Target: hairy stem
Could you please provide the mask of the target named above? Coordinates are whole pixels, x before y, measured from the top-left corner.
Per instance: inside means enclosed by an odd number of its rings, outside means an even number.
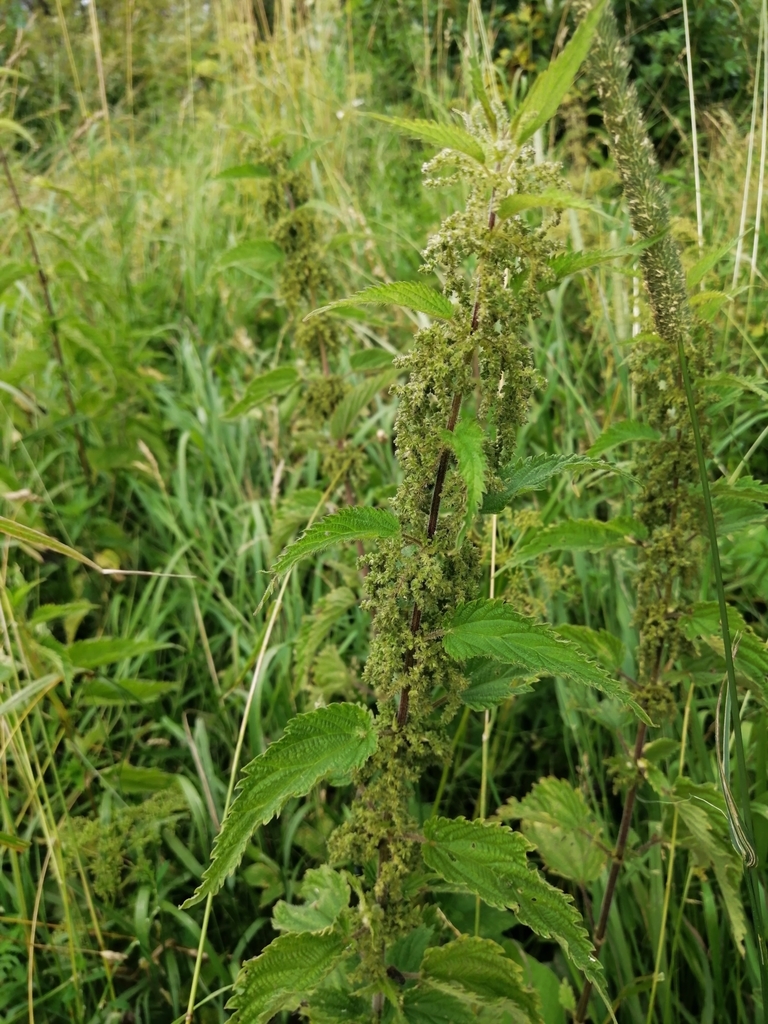
[[[593,938],[595,949],[598,954],[605,940],[608,920],[619,874],[623,864],[632,816],[639,783],[635,782],[627,793],[610,872],[602,902],[597,926]],[[574,1019],[579,1024],[584,1021],[592,989],[592,982],[586,981],[582,990]],[[636,766],[642,752],[647,728],[644,722],[639,724],[633,758]]]

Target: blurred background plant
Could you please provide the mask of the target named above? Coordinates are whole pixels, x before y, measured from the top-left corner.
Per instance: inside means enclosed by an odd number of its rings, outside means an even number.
[[[2,553],[0,696],[0,1014],[4,1020],[149,1022],[184,1018],[202,915],[177,909],[202,875],[221,818],[233,749],[266,621],[261,604],[274,558],[316,511],[350,500],[328,455],[338,448],[353,457],[355,501],[384,503],[397,484],[392,445],[391,359],[406,347],[423,314],[348,311],[331,322],[340,339],[331,366],[345,414],[312,415],[307,388],[324,374],[320,349],[300,345],[296,327],[315,298],[296,301],[285,291],[285,247],[275,235],[263,147],[273,142],[301,178],[329,299],[371,284],[414,277],[424,240],[449,208],[450,195],[422,189],[419,164],[434,151],[363,115],[373,111],[440,118],[471,103],[462,71],[466,0],[325,0],[147,4],[140,0],[28,3],[11,0],[0,13],[0,141],[8,167],[0,188],[0,514],[76,548],[109,574],[28,541],[7,538]],[[768,854],[768,741],[766,737],[768,574],[764,241],[765,63],[760,4],[692,6],[692,50],[704,211],[703,266],[697,238],[685,45],[680,12],[643,0],[616,12],[633,50],[633,70],[669,190],[673,224],[698,309],[710,322],[717,371],[707,385],[724,572],[742,650],[743,722],[761,862]],[[723,662],[705,564],[686,663],[678,666],[679,709],[652,734],[625,873],[616,895],[604,960],[619,1021],[644,1022],[657,957],[663,973],[651,1021],[754,1020],[757,951],[743,928],[738,875],[715,785],[714,716]],[[572,890],[586,917],[598,901],[621,810],[612,776],[634,734],[614,706],[550,679],[495,708],[485,772],[490,806],[521,822],[554,879]],[[631,474],[637,440],[620,425],[640,415],[626,357],[648,318],[633,264],[608,261],[555,285],[529,335],[543,384],[517,442],[520,455],[585,453],[595,442],[620,471]],[[498,518],[497,596],[513,593],[535,614],[566,627],[591,627],[623,674],[635,674],[633,543],[575,545],[541,529],[569,518],[608,521],[631,510],[632,483],[597,471],[553,482]],[[368,699],[359,677],[369,638],[354,553],[338,550],[291,578],[249,713],[244,760],[262,751],[296,711],[333,698]],[[272,904],[293,898],[303,870],[324,859],[327,834],[344,816],[348,793],[328,786],[255,835],[239,875],[216,899],[202,963],[198,1020],[220,1021],[236,968],[273,938]],[[596,104],[580,81],[557,119],[535,140],[538,153],[562,160],[569,181],[594,209],[566,211],[557,230],[570,249],[617,248],[633,240]],[[482,4],[497,81],[512,103],[567,38],[569,9],[554,2]],[[479,933],[503,941],[540,991],[547,1024],[566,1021],[579,983],[552,944],[519,939],[511,915],[483,910]],[[484,716],[467,708],[455,724],[453,763],[423,782],[420,812],[478,813]],[[583,841],[577,867],[557,856],[563,800],[571,800],[571,843]],[[450,921],[464,932],[474,929],[475,899],[452,896]],[[676,782],[686,719],[686,779]]]

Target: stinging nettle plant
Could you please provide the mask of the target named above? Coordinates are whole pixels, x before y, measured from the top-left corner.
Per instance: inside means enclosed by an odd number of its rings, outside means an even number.
[[[731,705],[739,776],[741,809],[737,808],[728,788],[727,767],[720,770],[722,795],[699,786],[699,806],[709,806],[708,841],[700,843],[701,821],[689,804],[694,787],[683,776],[682,755],[677,781],[671,782],[647,759],[648,779],[656,792],[674,807],[673,840],[689,826],[691,848],[702,866],[713,867],[724,898],[734,940],[742,952],[746,926],[737,888],[742,867],[747,867],[747,889],[752,909],[765,1017],[768,982],[761,904],[733,660],[742,636],[751,645],[748,630],[739,634],[732,653],[729,619],[744,629],[743,619],[726,609],[714,512],[726,513],[739,500],[738,485],[719,488],[720,508],[714,508],[706,468],[708,437],[705,396],[692,387],[712,373],[712,336],[704,317],[695,317],[688,292],[703,276],[712,258],[705,255],[686,277],[675,241],[671,238],[669,212],[654,152],[629,73],[629,56],[611,7],[605,6],[585,66],[599,100],[634,231],[646,243],[640,257],[653,328],[634,340],[630,358],[633,381],[641,398],[644,423],[625,424],[624,438],[643,442],[636,463],[636,477],[642,484],[635,512],[646,533],[638,561],[635,621],[639,633],[638,664],[639,699],[658,723],[671,716],[676,706],[674,669],[693,651],[695,642],[721,632],[726,674],[726,710]],[[644,775],[637,765],[645,751],[646,724],[640,721],[631,763],[625,762],[616,783],[625,787],[623,812],[611,868],[593,936],[598,951],[604,943],[617,880],[624,859],[636,796]],[[719,603],[693,602],[691,591],[701,563],[705,535],[711,551]],[[587,978],[576,1010],[575,1021],[586,1020],[592,988]],[[720,817],[727,817],[733,849],[715,841]],[[648,1016],[651,1020],[663,940],[659,941]],[[588,0],[580,0],[576,10],[587,20],[595,15]],[[693,681],[689,683],[688,706],[693,694]],[[654,433],[643,439],[643,428]],[[728,762],[727,739],[723,759]]]
[[[537,993],[524,983],[522,969],[493,941],[458,933],[440,909],[440,892],[471,894],[561,947],[574,966],[602,993],[601,969],[572,898],[545,881],[526,856],[531,846],[521,834],[498,822],[418,815],[415,793],[425,770],[450,758],[448,724],[472,687],[479,707],[476,682],[493,678],[494,666],[507,666],[506,686],[485,689],[487,708],[545,675],[575,680],[621,700],[648,721],[623,684],[546,625],[536,623],[502,600],[480,599],[481,553],[471,534],[476,517],[561,471],[588,460],[557,456],[511,462],[517,433],[538,380],[522,334],[544,291],[558,278],[557,246],[547,235],[557,211],[532,227],[521,214],[528,209],[558,210],[573,203],[554,164],[534,164],[529,139],[553,114],[586,55],[602,4],[584,20],[561,55],[535,84],[512,118],[474,75],[479,104],[460,124],[386,119],[409,134],[444,148],[425,168],[428,185],[463,184],[466,206],[447,217],[424,251],[423,271],[437,273],[444,289],[408,282],[376,286],[331,306],[385,303],[407,306],[432,317],[399,365],[409,379],[397,388],[396,446],[403,479],[391,508],[347,507],[310,527],[274,564],[279,577],[306,558],[344,542],[378,541],[366,556],[365,603],[374,616],[374,632],[363,680],[376,697],[376,714],[354,703],[333,703],[294,717],[278,740],[247,766],[199,887],[186,906],[211,897],[237,868],[255,829],[274,818],[290,798],[305,795],[320,781],[357,787],[347,818],[329,839],[329,862],[305,873],[302,905],[276,904],[272,926],[281,933],[259,956],[243,965],[230,1003],[240,1023],[268,1021],[281,1010],[298,1010],[311,1021],[401,1021],[542,1020]]]

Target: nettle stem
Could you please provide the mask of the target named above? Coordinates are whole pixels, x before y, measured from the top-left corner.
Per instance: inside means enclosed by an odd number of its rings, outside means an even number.
[[[441,454],[434,485],[427,531],[427,538],[430,542],[434,537],[437,527],[442,494],[449,461],[449,450],[445,447]],[[397,716],[397,723],[400,728],[404,727],[407,722],[410,698],[410,688],[407,684],[400,693]],[[446,427],[447,431],[453,432],[457,423],[463,399],[462,393],[456,393],[454,397]],[[420,630],[421,622],[421,608],[414,602],[410,624],[411,635],[416,636]],[[409,650],[405,656],[405,668],[408,672],[414,665],[413,651]],[[473,315],[473,324],[476,319]]]
[[[435,478],[427,530],[427,540],[431,541],[436,533],[442,496],[450,455],[448,447],[442,449]],[[406,685],[401,691],[398,704],[397,719],[398,728],[403,728],[407,723],[410,699],[410,686]],[[447,431],[452,433],[456,427],[464,395],[460,391],[454,395],[446,427]],[[414,603],[410,625],[411,634],[415,637],[419,632],[421,624],[421,611],[417,603]],[[479,278],[478,280],[478,296],[475,300],[471,319],[470,334],[475,334],[479,325]],[[496,214],[493,207],[494,193],[492,192],[489,205],[488,230],[493,230],[496,220]],[[409,650],[406,654],[404,662],[406,672],[410,671],[414,664],[413,651]]]
[[[639,784],[640,779],[631,786],[626,796],[616,845],[612,855],[612,864],[601,906],[599,919],[593,935],[593,944],[598,955],[605,940],[610,912],[620,871],[623,865],[631,822]],[[574,1020],[578,1024],[584,1022],[593,986],[590,981],[586,981],[581,993]],[[647,727],[643,722],[639,724],[633,755],[633,762],[637,771],[637,763],[642,753]]]

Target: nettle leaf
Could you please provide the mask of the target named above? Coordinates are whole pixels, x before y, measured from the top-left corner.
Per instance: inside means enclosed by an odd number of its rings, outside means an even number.
[[[600,0],[579,24],[571,39],[560,54],[536,80],[517,110],[512,125],[512,130],[518,143],[524,143],[555,114],[562,100],[570,88],[589,50],[592,39],[607,0]]]
[[[339,1024],[343,1021],[349,1024],[369,1024],[371,1015],[370,998],[352,994],[349,990],[331,987],[329,985],[319,989],[310,996],[307,1005],[302,1007],[302,1012],[311,1024]]]
[[[455,312],[455,307],[444,294],[423,283],[404,281],[372,286],[346,298],[337,300],[312,311],[305,320],[339,307],[370,305],[386,305],[403,306],[442,320],[451,320]]]
[[[562,190],[550,189],[537,194],[517,193],[507,196],[501,201],[497,210],[497,215],[503,219],[517,214],[529,209],[535,209],[547,207],[557,210],[572,208],[586,210],[598,213],[602,212],[591,203],[574,193]]]
[[[282,900],[276,903],[273,910],[273,927],[278,931],[299,933],[324,931],[333,925],[343,910],[348,906],[351,892],[349,885],[343,876],[325,864],[317,869],[311,869],[306,872],[299,891],[301,898],[305,901],[304,905],[289,904]]]
[[[619,517],[606,522],[588,519],[564,521],[545,528],[533,531],[533,536],[520,542],[515,548],[507,565],[518,566],[541,555],[563,550],[597,552],[612,548],[629,546],[633,541],[632,536],[645,532],[639,522],[623,517]]]
[[[457,997],[434,988],[420,986],[405,991],[403,999],[403,1020],[409,1024],[474,1024],[477,1018],[472,1008],[463,1004]]]
[[[522,835],[501,824],[433,817],[424,826],[425,843],[420,847],[426,865],[461,891],[472,893],[494,908],[512,910],[520,922],[541,937],[555,939],[574,964],[601,990],[602,969],[596,957],[579,913],[569,896],[547,883],[526,858],[530,845]]]
[[[555,627],[558,634],[577,645],[587,657],[598,661],[611,671],[617,671],[622,667],[626,654],[624,645],[620,638],[614,636],[605,629],[595,630],[589,627],[573,624],[565,624]]]
[[[523,493],[544,489],[554,477],[564,471],[577,472],[592,468],[612,469],[609,463],[592,457],[581,455],[559,455],[542,454],[531,457],[518,459],[503,469],[500,475],[502,488],[485,496],[481,510],[483,514],[499,513],[510,504],[515,497]]]
[[[465,937],[441,946],[428,949],[421,964],[422,979],[445,991],[466,993],[484,1005],[492,1005],[501,1010],[522,1010],[524,1021],[530,1024],[544,1024],[537,994],[524,983],[524,970],[507,956],[501,946],[489,939]]]
[[[743,955],[746,926],[744,910],[739,894],[743,865],[742,857],[734,850],[729,833],[725,800],[719,788],[714,783],[696,784],[685,778],[678,778],[673,787],[671,795],[678,810],[683,827],[678,834],[679,843],[691,851],[696,866],[704,870],[713,870],[722,894],[736,946]]]
[[[709,376],[701,381],[698,385],[704,390],[712,390],[724,396],[729,395],[733,389],[740,391],[753,393],[762,399],[768,398],[768,383],[762,377],[747,377],[729,373],[720,373]]]
[[[638,717],[650,724],[646,714],[632,698],[626,687],[607,673],[602,667],[588,660],[577,647],[560,637],[551,626],[538,624],[515,611],[512,607],[501,600],[480,599],[458,607],[444,634],[443,644],[448,654],[460,662],[475,657],[489,657],[501,662],[518,666],[529,676],[557,676],[583,683],[621,701],[631,708]]]
[[[254,265],[261,269],[269,268],[282,261],[284,257],[282,249],[275,243],[268,239],[256,239],[239,244],[219,255],[215,262],[216,269],[220,270],[245,265]]]
[[[275,573],[282,574],[305,558],[324,551],[333,546],[343,542],[369,539],[384,539],[396,536],[400,529],[399,521],[393,514],[385,510],[366,506],[353,506],[344,508],[314,524],[297,540],[286,548],[273,567]]]
[[[654,442],[662,439],[659,431],[647,424],[630,420],[626,420],[613,424],[605,429],[588,451],[588,455],[594,457],[620,445],[636,442]]]
[[[489,659],[479,658],[470,660],[464,671],[469,679],[469,685],[461,694],[462,703],[476,711],[488,710],[504,702],[512,696],[531,691],[532,687],[524,670],[515,665],[505,665]]]
[[[373,370],[377,370],[391,366],[394,358],[393,354],[383,349],[372,348],[353,353],[350,357],[350,366],[353,371],[360,372],[367,372]]]
[[[485,164],[485,153],[478,140],[465,129],[455,124],[446,124],[428,120],[393,117],[374,113],[367,116],[397,128],[410,136],[443,148],[451,149],[469,156],[481,164]]]
[[[345,936],[331,932],[324,934],[288,934],[280,936],[267,946],[259,956],[243,963],[234,986],[234,993],[226,1007],[237,1011],[230,1019],[233,1024],[266,1024],[280,1011],[297,1009],[305,996],[320,984],[342,960],[346,952],[348,940]]]
[[[332,438],[338,441],[347,437],[354,423],[358,416],[382,390],[389,388],[399,375],[399,370],[391,369],[383,373],[364,381],[352,389],[342,400],[333,412],[329,425]]]
[[[522,819],[522,832],[538,850],[548,870],[562,877],[586,884],[599,878],[610,854],[601,841],[602,830],[580,791],[573,788],[568,781],[550,777],[539,780],[523,800],[512,798],[496,813],[502,821]]]
[[[442,430],[442,439],[455,455],[459,472],[465,484],[467,494],[465,519],[462,531],[462,537],[469,530],[482,501],[487,471],[487,460],[484,448],[485,435],[481,426],[474,418],[466,417],[457,424],[454,431]]]
[[[299,688],[307,682],[310,669],[316,655],[334,627],[346,614],[349,609],[356,603],[356,596],[349,587],[338,587],[324,595],[315,603],[310,614],[306,615],[302,621],[295,645],[295,689]]]
[[[736,609],[728,606],[728,619],[732,644],[738,636],[738,644],[734,660],[736,670],[758,685],[758,693],[764,703],[768,705],[768,645],[750,629],[741,615]],[[722,664],[720,671],[724,671],[724,645],[721,632],[719,608],[717,602],[701,602],[694,605],[687,614],[682,617],[681,624],[686,636],[693,641],[702,640],[718,657]]]
[[[329,775],[344,775],[363,764],[375,751],[377,742],[371,713],[359,705],[348,703],[336,703],[295,717],[288,722],[284,734],[245,767],[237,789],[238,794],[224,820],[212,850],[211,861],[195,894],[184,903],[185,908],[199,902],[209,893],[216,893],[238,866],[253,832],[278,814],[288,799],[305,795],[322,779]]]
[[[230,420],[239,418],[271,399],[287,391],[298,382],[299,376],[296,370],[289,366],[279,367],[257,377],[250,381],[242,398],[224,414],[224,419]]]
[[[706,322],[712,322],[715,318],[717,314],[726,303],[732,300],[732,296],[724,292],[713,290],[693,294],[689,299],[689,304],[696,312],[697,317]]]
[[[247,163],[227,168],[216,175],[213,180],[263,179],[271,176],[271,171],[266,165],[260,164]]]
[[[557,283],[574,274],[616,259],[636,255],[657,242],[663,236],[657,235],[625,246],[607,250],[591,250],[561,253],[551,259],[548,265],[554,271]],[[542,287],[546,290],[552,287],[552,283],[546,283]]]
[[[768,486],[750,477],[744,477],[731,484],[724,478],[718,479],[712,486],[713,506],[718,525],[723,533],[730,534],[754,525],[764,525],[766,521],[766,510],[765,506],[768,501]]]

